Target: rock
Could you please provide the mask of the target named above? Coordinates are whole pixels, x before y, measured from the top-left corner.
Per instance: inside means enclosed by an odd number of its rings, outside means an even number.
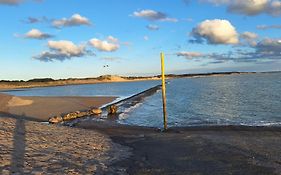
[[[102,110],[98,108],[95,108],[91,110],[91,114],[96,115],[98,115],[102,113]]]
[[[88,113],[86,112],[81,112],[77,114],[77,118],[79,118],[83,117],[88,116]]]
[[[55,117],[51,117],[49,120],[49,123],[54,124],[55,124],[59,123],[63,121],[63,118],[60,116],[53,116]]]
[[[116,114],[118,109],[119,108],[115,105],[112,105],[107,108],[108,114]]]
[[[75,112],[67,114],[64,116],[63,115],[63,120],[66,121],[76,119],[78,114]]]

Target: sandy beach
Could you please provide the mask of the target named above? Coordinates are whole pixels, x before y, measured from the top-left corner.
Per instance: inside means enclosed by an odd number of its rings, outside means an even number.
[[[2,94],[0,94],[0,112],[2,112],[16,115],[21,116],[26,119],[38,121],[48,121],[49,118],[58,115],[78,111],[84,111],[88,110],[92,108],[98,108],[105,104],[115,101],[116,97],[18,97]]]
[[[0,113],[0,175],[19,174],[100,174],[122,174],[123,169],[116,169],[110,165],[129,156],[129,148],[112,142],[110,138],[107,136],[98,132],[60,126],[50,125],[46,125],[35,122],[24,120],[20,118],[15,118],[7,114]]]

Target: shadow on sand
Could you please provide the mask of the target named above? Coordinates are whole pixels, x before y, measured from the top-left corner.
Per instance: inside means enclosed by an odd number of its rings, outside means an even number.
[[[25,142],[25,121],[21,119],[17,119],[16,122],[13,139],[13,150],[11,160],[11,173],[17,173],[24,174],[24,159],[26,143]]]

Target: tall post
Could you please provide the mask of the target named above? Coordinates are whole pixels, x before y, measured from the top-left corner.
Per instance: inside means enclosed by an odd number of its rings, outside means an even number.
[[[163,110],[163,118],[164,126],[164,130],[167,130],[167,118],[166,103],[166,90],[165,75],[165,69],[164,54],[162,51],[160,55],[161,57],[161,66],[162,82],[162,94]]]

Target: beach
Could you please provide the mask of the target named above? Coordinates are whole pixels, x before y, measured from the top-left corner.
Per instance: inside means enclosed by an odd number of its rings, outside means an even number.
[[[68,105],[70,111],[75,106],[85,109],[93,105],[98,106],[110,102],[116,98],[91,97],[93,98],[75,97],[18,97],[1,94],[0,129],[0,152],[0,174],[117,174],[241,174],[281,174],[281,127],[244,127],[240,126],[188,127],[169,128],[165,133],[158,128],[121,125],[112,120],[100,122],[90,118],[80,119],[70,122],[72,127],[60,125],[49,125],[36,122],[47,119],[43,115],[48,108],[49,113],[63,111],[67,111],[62,105]],[[20,110],[37,110],[29,116],[12,114],[8,111],[16,111],[12,108],[23,108]],[[56,102],[57,107],[47,108]],[[78,106],[78,101],[84,105]],[[64,125],[68,125],[67,121]]]
[[[85,111],[89,110],[93,108],[98,108],[105,104],[115,101],[116,97],[18,97],[4,94],[0,94],[0,112],[8,113],[14,115],[20,116],[26,119],[44,122],[48,121],[49,118],[57,115],[66,114],[71,112],[80,111]]]
[[[107,136],[98,132],[60,126],[40,124],[41,123],[21,119],[7,114],[0,113],[0,175],[19,174],[100,174],[119,174],[118,172],[122,173],[122,169],[115,169],[110,165],[113,163],[129,156],[129,148],[112,142],[110,138]]]
[[[90,122],[77,124],[75,128],[69,127],[50,125],[46,125],[13,117],[7,114],[0,114],[0,141],[1,145],[0,154],[0,174],[7,174],[117,174],[234,174],[257,174],[272,175],[281,173],[281,160],[280,156],[281,138],[281,128],[275,128],[219,127],[185,128],[171,128],[166,132],[162,132],[158,129],[141,127],[125,126],[109,123]]]

